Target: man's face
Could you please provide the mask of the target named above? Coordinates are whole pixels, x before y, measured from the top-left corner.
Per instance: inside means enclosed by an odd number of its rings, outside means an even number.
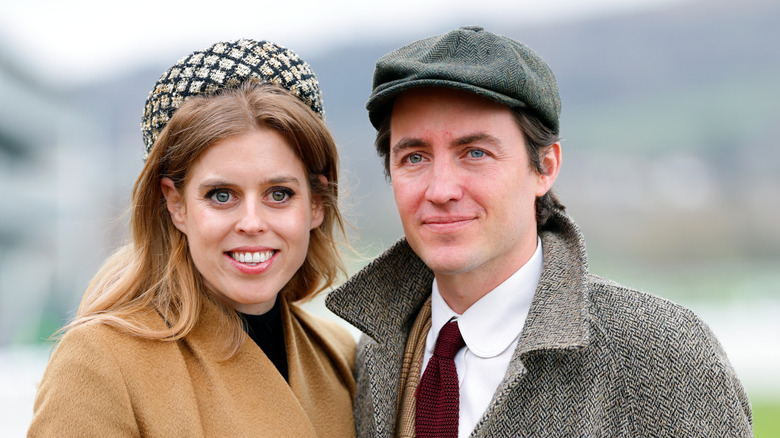
[[[390,138],[390,172],[395,199],[406,237],[412,248],[434,272],[443,291],[449,285],[476,285],[489,291],[509,277],[531,257],[536,247],[535,198],[549,191],[555,176],[541,175],[531,168],[523,135],[509,107],[467,92],[443,88],[420,88],[404,92],[396,99],[391,117]]]

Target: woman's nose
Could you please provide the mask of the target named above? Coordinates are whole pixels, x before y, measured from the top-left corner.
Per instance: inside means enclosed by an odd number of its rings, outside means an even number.
[[[241,233],[250,234],[255,234],[260,233],[266,230],[267,226],[263,216],[262,204],[258,202],[245,202],[241,210],[241,215],[236,224],[236,230]]]

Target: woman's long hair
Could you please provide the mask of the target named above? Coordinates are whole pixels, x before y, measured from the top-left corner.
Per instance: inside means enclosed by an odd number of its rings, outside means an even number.
[[[172,224],[160,183],[163,176],[172,179],[178,191],[182,191],[188,180],[189,172],[203,153],[217,141],[259,128],[276,130],[283,136],[304,165],[313,199],[321,199],[325,216],[322,224],[311,231],[308,253],[303,264],[280,293],[280,298],[292,301],[307,299],[332,285],[345,272],[336,238],[346,239],[344,221],[338,209],[338,158],[335,142],[322,121],[304,104],[285,90],[273,85],[248,82],[237,88],[223,90],[215,95],[194,97],[183,103],[160,134],[133,189],[130,242],[115,252],[104,264],[87,287],[76,317],[64,330],[92,321],[108,324],[147,339],[175,340],[187,335],[196,325],[204,299],[210,299],[221,309],[230,331],[225,343],[225,358],[230,357],[238,350],[244,337],[239,317],[217,294],[207,289],[190,256],[186,236]],[[158,312],[166,321],[167,329],[162,331],[143,325],[138,317],[149,312]],[[325,175],[328,184],[322,182],[318,175]]]

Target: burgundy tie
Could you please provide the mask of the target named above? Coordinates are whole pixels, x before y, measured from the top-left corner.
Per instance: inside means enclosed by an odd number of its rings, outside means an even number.
[[[433,355],[429,361],[416,390],[416,411],[415,430],[417,438],[440,437],[457,437],[459,420],[459,385],[457,373],[453,359],[456,353],[465,345],[456,321],[444,325],[438,336]]]

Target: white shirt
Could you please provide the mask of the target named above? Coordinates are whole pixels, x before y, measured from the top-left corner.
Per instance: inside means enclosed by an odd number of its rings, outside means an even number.
[[[543,261],[541,240],[537,238],[537,248],[530,260],[509,278],[470,307],[461,315],[456,314],[442,298],[435,278],[432,287],[432,326],[427,336],[422,370],[423,374],[432,355],[439,332],[446,323],[453,319],[457,321],[466,346],[457,353],[454,360],[460,385],[459,437],[468,437],[489,405],[498,386],[503,379],[507,370],[529,311],[534,294],[542,271]]]

